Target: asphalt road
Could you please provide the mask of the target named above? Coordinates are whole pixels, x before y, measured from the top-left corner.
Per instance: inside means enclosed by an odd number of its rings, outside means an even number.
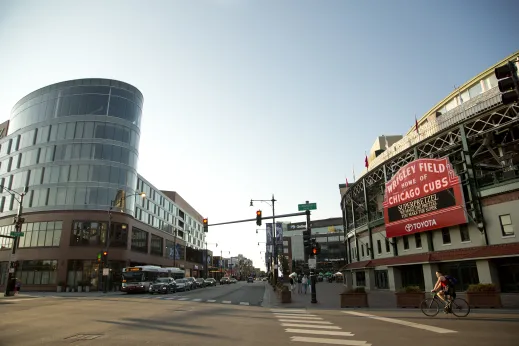
[[[519,313],[482,313],[475,311],[463,319],[441,314],[434,318],[428,318],[416,310],[381,311],[367,310],[310,310],[289,308],[277,309],[221,303],[205,303],[189,300],[144,299],[136,295],[114,295],[110,296],[57,298],[50,296],[31,298],[0,299],[0,346],[64,345],[74,344],[85,345],[189,345],[210,344],[216,346],[240,345],[253,346],[297,344],[302,345],[399,346],[406,345],[435,346],[439,344],[469,346],[517,346],[517,332],[519,325]],[[189,295],[240,296],[239,290],[253,292],[257,287],[243,283],[236,286],[217,288],[211,293],[192,291]]]
[[[134,299],[156,299],[168,301],[176,300],[198,302],[203,303],[224,304],[254,306],[261,306],[264,294],[265,286],[264,282],[257,281],[253,283],[249,283],[241,281],[234,284],[219,285],[212,287],[199,288],[191,291],[168,294],[156,294],[152,295],[148,294],[124,294],[123,297]]]

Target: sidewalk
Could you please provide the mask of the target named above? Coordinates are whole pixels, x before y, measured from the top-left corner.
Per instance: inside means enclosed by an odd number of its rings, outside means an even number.
[[[345,286],[341,283],[336,283],[320,282],[316,284],[317,299],[317,303],[311,304],[311,295],[308,291],[306,295],[297,293],[297,286],[291,297],[292,303],[282,304],[276,293],[268,283],[265,284],[265,295],[261,306],[269,308],[319,309],[328,310],[332,309],[346,311],[362,311],[367,313],[384,311],[389,312],[404,312],[415,311],[419,313],[420,309],[412,308],[397,308],[394,293],[380,291],[374,294],[368,296],[370,308],[340,308],[340,295],[344,290]],[[498,309],[476,309],[474,308],[470,310],[472,314],[519,314],[519,309],[510,308]]]

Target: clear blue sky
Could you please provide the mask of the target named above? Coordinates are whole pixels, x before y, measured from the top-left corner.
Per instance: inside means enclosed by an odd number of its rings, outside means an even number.
[[[363,167],[364,153],[380,134],[403,134],[413,125],[415,113],[420,116],[459,85],[518,49],[517,26],[518,1],[384,1],[238,1],[19,1],[0,0],[0,120],[7,120],[12,106],[27,93],[49,84],[70,79],[90,77],[118,79],[134,85],[144,93],[144,103],[139,172],[158,188],[177,191],[213,223],[254,217],[256,208],[249,207],[249,199],[268,199],[275,193],[277,214],[297,212],[297,204],[309,200],[318,204],[318,210],[311,215],[314,219],[340,216],[338,184],[350,179],[353,165],[359,173]],[[257,236],[255,223],[212,227],[208,236],[210,249],[244,255],[263,267],[257,242],[264,241],[264,232]],[[262,204],[263,215],[270,215],[270,206]]]

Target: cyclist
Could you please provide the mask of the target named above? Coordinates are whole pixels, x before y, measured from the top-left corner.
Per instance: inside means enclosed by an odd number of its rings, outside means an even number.
[[[448,277],[444,276],[441,272],[437,271],[436,276],[438,279],[432,291],[430,292],[438,292],[438,296],[445,302],[446,302],[445,311],[447,313],[451,312],[451,303],[454,298],[455,294],[455,290],[454,286],[450,281]],[[448,296],[446,301],[446,296]]]

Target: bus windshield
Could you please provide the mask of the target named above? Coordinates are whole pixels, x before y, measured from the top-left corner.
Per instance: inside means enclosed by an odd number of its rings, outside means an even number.
[[[138,282],[144,281],[144,273],[142,272],[123,272],[122,275],[123,279],[126,280],[127,283]]]

